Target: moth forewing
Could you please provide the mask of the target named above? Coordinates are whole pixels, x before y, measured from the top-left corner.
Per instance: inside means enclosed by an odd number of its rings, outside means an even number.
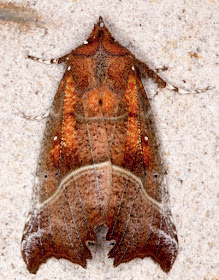
[[[86,268],[86,260],[92,257],[86,244],[96,240],[95,228],[103,224],[108,227],[107,240],[116,240],[115,244],[108,256],[114,258],[115,265],[137,258],[150,257],[159,264],[164,271],[168,272],[172,266],[177,254],[178,247],[176,234],[170,211],[166,211],[162,179],[164,171],[155,130],[152,119],[150,106],[138,74],[142,64],[127,49],[115,41],[100,18],[87,41],[67,55],[57,60],[58,64],[65,61],[67,68],[54,100],[47,123],[44,136],[37,169],[36,203],[31,211],[31,218],[26,224],[22,242],[22,254],[30,272],[36,273],[41,263],[45,262],[49,257],[64,258]],[[145,64],[146,74],[157,76]],[[159,78],[160,84],[164,86],[164,81]]]

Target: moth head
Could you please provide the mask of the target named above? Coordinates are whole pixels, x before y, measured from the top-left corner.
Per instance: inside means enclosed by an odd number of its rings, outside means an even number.
[[[87,41],[90,43],[90,42],[97,41],[101,38],[103,38],[103,37],[108,39],[109,40],[114,40],[110,33],[106,27],[102,17],[100,16],[98,21],[94,26],[94,28],[89,37]]]

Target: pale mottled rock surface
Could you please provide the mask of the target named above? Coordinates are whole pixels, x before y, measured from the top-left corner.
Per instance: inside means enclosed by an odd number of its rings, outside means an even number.
[[[28,26],[0,21],[1,55],[0,67],[1,71],[0,82],[1,86],[0,117],[1,130],[0,153],[1,170],[0,207],[0,280],[7,279],[26,280],[35,279],[39,280],[102,279],[123,279],[214,280],[219,279],[218,246],[218,176],[218,120],[217,116],[218,68],[216,61],[216,28],[218,24],[217,12],[219,8],[217,1],[176,1],[145,1],[141,0],[135,1],[126,0],[118,1],[81,0],[73,1],[48,1],[44,0],[26,1],[16,1],[24,6],[30,1],[29,7],[35,10],[40,19],[37,25],[34,19]],[[156,68],[169,67],[161,75],[173,84],[190,89],[213,87],[213,89],[198,95],[177,95],[164,88],[155,96],[155,85],[143,81],[150,98],[161,140],[167,167],[171,208],[177,228],[180,248],[178,256],[170,274],[165,274],[151,259],[138,259],[113,269],[112,260],[107,258],[108,244],[104,243],[93,248],[94,255],[86,270],[67,261],[51,259],[39,269],[37,275],[32,275],[27,271],[20,252],[20,245],[24,224],[30,207],[33,182],[45,120],[37,121],[23,117],[44,115],[50,106],[64,71],[64,66],[50,66],[32,61],[25,58],[27,54],[48,58],[56,58],[65,54],[83,42],[90,33],[96,20],[102,15],[108,28],[116,39],[134,53],[138,58]]]

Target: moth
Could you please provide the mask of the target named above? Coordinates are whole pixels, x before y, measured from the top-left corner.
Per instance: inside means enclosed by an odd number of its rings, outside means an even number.
[[[96,242],[95,229],[104,224],[108,229],[106,240],[115,240],[115,245],[109,253],[109,257],[114,259],[114,266],[130,261],[135,258],[151,257],[166,273],[170,270],[176,258],[178,249],[178,243],[176,231],[167,202],[167,192],[164,177],[165,169],[163,165],[153,119],[148,99],[139,76],[141,71],[146,77],[153,77],[161,87],[167,86],[165,82],[145,64],[141,62],[128,50],[115,41],[100,16],[99,22],[95,26],[87,41],[68,54],[58,59],[57,63],[66,62],[67,68],[54,99],[47,122],[38,163],[35,182],[32,208],[29,214],[29,219],[25,226],[22,241],[22,255],[28,269],[32,273],[36,273],[41,263],[45,262],[49,257],[64,258],[85,268],[87,259],[91,259],[92,255],[87,246],[87,242]]]

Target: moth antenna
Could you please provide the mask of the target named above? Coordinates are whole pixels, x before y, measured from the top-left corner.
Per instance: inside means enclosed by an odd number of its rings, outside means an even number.
[[[135,58],[135,64],[139,71],[144,76],[151,78],[158,84],[158,87],[162,88],[166,88],[172,91],[174,91],[182,95],[189,94],[199,94],[205,92],[214,88],[209,86],[205,88],[201,89],[195,89],[197,90],[190,89],[180,88],[168,83],[163,79],[153,70],[145,63],[142,62]],[[164,65],[164,72],[167,68],[166,65],[165,67]]]
[[[192,89],[190,90],[182,88],[179,88],[170,84],[168,84],[167,83],[166,88],[172,91],[174,91],[180,94],[180,95],[193,94],[199,94],[205,92],[214,88],[215,87],[211,87],[209,86],[203,89],[198,89],[194,90]]]
[[[39,58],[32,56],[29,55],[26,57],[35,61],[37,61],[41,63],[48,64],[46,65],[55,64],[59,64],[63,61],[60,61],[60,59],[45,59]]]
[[[28,59],[33,59],[31,60],[37,61],[41,63],[43,63],[48,65],[55,64],[59,64],[63,62],[67,62],[68,58],[69,60],[69,55],[66,55],[62,57],[55,59],[44,59],[28,55],[27,56]]]
[[[164,80],[153,70],[145,63],[141,62],[141,61],[134,57],[134,63],[141,75],[142,73],[143,77],[150,78],[152,78],[157,84],[159,88],[165,88],[167,84],[165,80]]]

